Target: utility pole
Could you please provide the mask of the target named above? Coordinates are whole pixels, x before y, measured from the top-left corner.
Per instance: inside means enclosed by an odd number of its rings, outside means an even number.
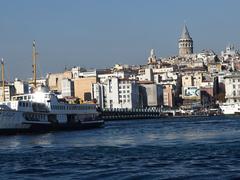
[[[4,102],[5,100],[5,84],[4,71],[4,62],[2,57],[1,62],[2,76],[2,96]]]
[[[32,52],[32,56],[33,66],[32,64],[33,70],[33,85],[35,89],[37,85],[36,80],[37,76],[36,78],[36,55],[37,55],[36,51],[36,47],[35,40],[33,42]]]

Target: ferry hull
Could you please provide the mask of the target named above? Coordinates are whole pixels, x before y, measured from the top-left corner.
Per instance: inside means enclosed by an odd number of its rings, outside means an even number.
[[[102,127],[104,125],[104,121],[99,119],[93,120],[84,121],[72,122],[66,122],[62,123],[58,122],[53,122],[43,121],[45,122],[37,121],[31,121],[31,119],[26,121],[24,117],[23,112],[13,111],[0,111],[0,134],[2,135],[6,134],[6,135],[10,134],[31,133],[41,133],[53,131],[63,131],[78,130],[96,128]]]
[[[35,134],[41,133],[45,133],[55,131],[68,131],[81,130],[88,129],[99,128],[104,126],[104,121],[102,121],[98,120],[100,121],[95,121],[91,123],[81,124],[83,123],[67,124],[60,124],[56,125],[50,124],[46,125],[42,124],[33,124],[28,128],[10,128],[4,129],[0,128],[0,135],[9,135],[14,134],[31,133]]]

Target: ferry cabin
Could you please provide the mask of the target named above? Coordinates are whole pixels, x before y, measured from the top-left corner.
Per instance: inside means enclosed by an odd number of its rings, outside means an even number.
[[[43,121],[63,123],[70,122],[80,122],[88,120],[95,120],[98,114],[96,110],[95,104],[68,104],[60,101],[54,93],[48,92],[34,92],[36,93],[14,96],[13,95],[12,101],[1,102],[1,104],[7,106],[13,110],[24,112],[23,115],[26,120],[33,121]]]

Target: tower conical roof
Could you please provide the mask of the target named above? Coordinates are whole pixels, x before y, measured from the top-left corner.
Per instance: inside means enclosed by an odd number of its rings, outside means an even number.
[[[181,39],[191,39],[190,35],[187,28],[186,23],[183,28],[182,34],[181,35]]]

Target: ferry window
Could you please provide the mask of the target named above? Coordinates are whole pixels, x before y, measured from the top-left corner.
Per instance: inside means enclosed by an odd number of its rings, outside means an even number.
[[[22,98],[21,97],[17,97],[17,100],[21,100]]]

